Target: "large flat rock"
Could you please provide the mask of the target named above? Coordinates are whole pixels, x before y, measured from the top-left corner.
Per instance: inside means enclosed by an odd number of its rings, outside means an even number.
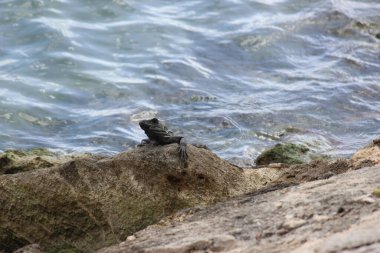
[[[369,167],[331,177],[327,179],[310,182],[277,190],[269,189],[239,197],[226,202],[217,204],[211,207],[192,209],[180,212],[156,225],[151,226],[137,233],[126,241],[112,247],[102,249],[97,253],[147,252],[151,253],[220,252],[298,252],[345,252],[349,253],[370,252],[380,252],[380,199],[370,194],[380,186],[380,167]]]

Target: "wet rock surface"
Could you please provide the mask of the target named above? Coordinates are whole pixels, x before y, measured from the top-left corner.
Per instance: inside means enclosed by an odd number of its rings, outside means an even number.
[[[278,143],[273,147],[264,151],[263,153],[259,155],[255,161],[257,165],[266,165],[272,163],[297,164],[305,163],[308,159],[307,153],[311,150],[305,146],[300,144],[284,143]]]

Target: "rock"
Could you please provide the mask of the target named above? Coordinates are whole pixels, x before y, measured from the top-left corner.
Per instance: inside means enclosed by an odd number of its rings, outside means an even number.
[[[313,220],[317,221],[318,222],[322,222],[326,221],[330,219],[330,217],[326,215],[313,215]]]
[[[327,179],[335,175],[334,172],[330,171],[329,171],[325,173],[320,175],[318,178],[319,180],[323,179]]]
[[[129,240],[125,241],[124,241],[119,244],[119,247],[125,247],[127,245],[127,241]],[[127,239],[128,239],[128,238],[127,237]]]
[[[379,140],[380,138],[377,138],[370,144],[361,149],[358,150],[352,157],[352,162],[355,167],[355,168],[359,168],[368,166],[372,166],[379,165],[380,163],[380,149]]]
[[[303,219],[297,218],[293,218],[286,220],[282,225],[281,227],[287,230],[290,230],[303,226],[307,221]]]
[[[306,146],[298,144],[286,143],[280,143],[269,149],[265,151],[257,157],[256,162],[257,165],[266,165],[272,163],[296,164],[301,164],[307,162],[306,153],[310,150]]]
[[[14,253],[43,253],[43,252],[39,244],[31,244],[26,246],[25,246],[13,252]]]
[[[272,205],[277,209],[282,208],[283,204],[280,202],[276,202]]]
[[[255,160],[249,157],[232,157],[226,160],[232,164],[245,169],[246,168],[250,168],[255,165]]]
[[[191,101],[194,102],[209,102],[217,100],[217,98],[213,96],[204,96],[198,95],[195,95],[191,96]]]
[[[136,239],[137,238],[133,235],[129,236],[127,238],[128,241],[132,241]]]
[[[14,153],[0,156],[0,168],[6,167],[7,174],[0,175],[0,251],[11,252],[31,243],[38,243],[49,252],[91,252],[111,244],[120,244],[104,249],[104,252],[155,252],[220,251],[231,252],[237,250],[243,252],[288,252],[310,241],[344,230],[370,212],[378,210],[380,201],[368,195],[379,186],[379,167],[354,171],[367,163],[348,159],[334,161],[322,160],[300,165],[264,166],[243,170],[221,159],[208,150],[188,146],[189,161],[186,169],[181,165],[176,144],[164,146],[138,148],[112,157],[90,156],[52,161],[47,154],[38,153],[27,155]],[[26,161],[27,169],[18,169],[19,161]],[[38,157],[50,164],[29,162]],[[368,153],[372,162],[376,162],[376,153]],[[217,203],[231,198],[235,199],[222,203]],[[317,179],[323,180],[302,184]],[[372,250],[374,244],[365,249]],[[362,198],[366,192],[367,200]],[[204,207],[216,203],[213,207]],[[367,159],[363,154],[360,159]],[[339,175],[351,170],[348,174]]]
[[[33,170],[52,167],[56,165],[60,165],[74,158],[79,158],[92,157],[95,155],[87,154],[65,154],[55,153],[48,150],[44,148],[33,148],[33,149],[21,151],[19,150],[8,150],[0,154],[0,174],[13,174]]]
[[[364,195],[365,196],[360,196],[353,199],[354,202],[364,203],[367,204],[371,204],[375,202],[376,201],[372,198],[368,196]]]
[[[192,241],[188,244],[183,244],[180,242],[173,241],[160,245],[155,248],[150,250],[146,250],[143,248],[136,247],[132,249],[130,248],[130,244],[123,244],[121,247],[119,244],[118,249],[120,249],[124,252],[138,252],[161,253],[183,253],[192,252],[196,253],[211,252],[228,252],[232,249],[236,247],[237,240],[232,236],[230,235],[221,234],[223,235],[217,235],[213,237],[207,238],[200,237],[194,236]],[[101,252],[113,252],[112,250],[116,249],[116,247],[111,247]]]
[[[273,168],[280,168],[287,167],[287,165],[282,163],[270,163],[268,166],[268,167]]]
[[[0,174],[12,174],[25,171],[42,168],[53,167],[54,163],[48,160],[52,156],[46,149],[38,148],[39,149],[34,149],[26,151],[8,150],[1,154],[0,155]]]
[[[181,221],[174,222],[167,226],[152,225],[136,233],[136,239],[125,244],[121,247],[117,245],[99,250],[96,253],[147,252],[151,253],[166,252],[265,252],[269,253],[282,252],[344,252],[348,253],[371,252],[379,252],[380,248],[380,207],[378,202],[362,205],[348,200],[361,197],[364,192],[369,192],[380,183],[380,167],[370,167],[335,175],[332,179],[314,181],[273,191],[262,191],[242,196],[208,207],[198,208],[189,216]],[[336,215],[338,207],[343,207],[348,211],[343,215]],[[277,208],[273,203],[282,203],[281,208]],[[283,217],[288,217],[286,223]],[[316,211],[321,214],[313,215]],[[233,233],[238,229],[239,233]],[[285,228],[290,230],[284,232]]]
[[[285,184],[294,183],[298,184],[299,183],[316,180],[326,180],[330,178],[335,175],[343,173],[353,168],[352,162],[348,159],[341,159],[334,161],[326,160],[315,160],[308,164],[293,165],[283,168],[277,170],[281,171],[281,175],[272,183],[275,184],[279,184],[283,183]]]
[[[135,232],[157,222],[162,218],[186,207],[209,204],[257,189],[276,179],[280,175],[280,171],[263,170],[247,173],[223,160],[207,150],[188,145],[188,168],[181,168],[176,144],[171,145],[139,148],[107,158],[100,157],[78,158],[61,165],[49,166],[21,173],[0,175],[0,242],[6,245],[5,251],[11,251],[36,241],[47,250],[79,250],[89,252],[124,239]]]
[[[347,253],[362,252],[380,252],[380,233],[379,229],[380,221],[380,211],[377,211],[371,214],[368,214],[362,218],[356,223],[351,225],[349,228],[344,230],[344,231],[331,234],[325,238],[321,238],[307,242],[296,250],[292,251],[293,253],[314,252],[343,252]]]

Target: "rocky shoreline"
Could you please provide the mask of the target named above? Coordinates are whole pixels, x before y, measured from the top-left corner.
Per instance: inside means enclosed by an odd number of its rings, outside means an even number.
[[[352,158],[335,160],[321,159],[302,164],[298,158],[296,164],[283,164],[276,153],[268,152],[277,159],[262,158],[263,164],[255,168],[239,168],[218,157],[209,150],[188,146],[189,161],[186,169],[181,165],[177,153],[177,144],[155,147],[141,147],[110,157],[85,154],[73,156],[63,155],[58,156],[41,148],[30,152],[9,151],[0,155],[0,234],[0,252],[50,252],[54,253],[91,252],[190,252],[344,252],[378,252],[380,248],[380,236],[377,228],[380,224],[380,199],[376,193],[380,187],[380,144],[379,139],[355,153]],[[365,231],[358,236],[354,236],[356,231]],[[295,160],[292,151],[290,160]],[[322,241],[330,242],[326,246]]]

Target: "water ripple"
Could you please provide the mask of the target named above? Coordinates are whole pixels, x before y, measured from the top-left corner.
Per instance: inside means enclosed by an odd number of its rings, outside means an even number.
[[[279,141],[306,142],[311,148],[333,155],[347,155],[379,133],[380,109],[380,39],[380,4],[376,1],[333,0],[327,1],[286,0],[256,1],[227,0],[223,1],[130,1],[124,0],[102,1],[34,0],[4,1],[0,2],[0,125],[2,129],[0,149],[45,146],[56,149],[109,153],[131,148],[144,136],[137,123],[141,118],[158,117],[167,120],[167,124],[179,134],[185,134],[190,141],[207,143],[212,150],[225,158],[244,157],[252,159],[263,149]],[[298,129],[290,133],[286,129]]]

